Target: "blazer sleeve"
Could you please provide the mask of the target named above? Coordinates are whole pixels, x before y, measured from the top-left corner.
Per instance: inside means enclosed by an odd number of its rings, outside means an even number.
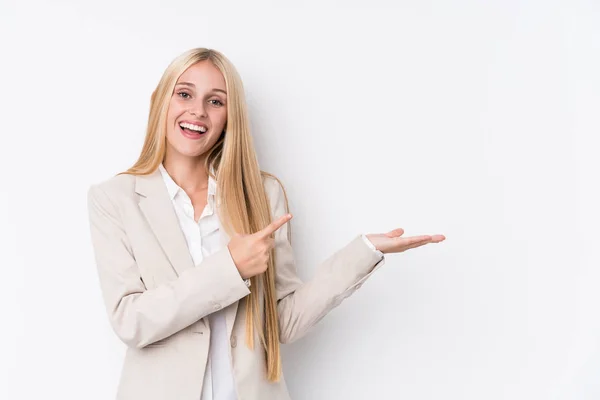
[[[362,284],[368,278],[385,263],[385,258],[381,253],[370,248],[361,235],[357,235],[346,245],[334,253],[319,265],[313,278],[306,282],[302,282],[296,272],[294,253],[288,234],[289,222],[275,232],[275,256],[277,303],[280,334],[280,342],[285,343],[293,342],[305,334],[330,311],[337,306],[346,298],[355,292]],[[276,219],[289,212],[281,185],[273,179],[274,188],[271,203],[273,218]]]
[[[231,304],[250,293],[233,262],[227,246],[204,259],[200,264],[207,266],[202,268],[189,268],[176,279],[150,289],[146,288],[132,252],[129,240],[120,217],[118,208],[99,185],[92,185],[88,192],[88,208],[92,243],[103,297],[111,325],[120,339],[130,347],[140,348],[176,333],[207,315]]]

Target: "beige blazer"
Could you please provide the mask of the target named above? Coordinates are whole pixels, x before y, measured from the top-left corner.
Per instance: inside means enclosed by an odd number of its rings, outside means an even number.
[[[290,399],[284,379],[274,383],[267,381],[264,353],[256,335],[254,349],[249,349],[245,342],[245,297],[250,293],[239,274],[226,245],[229,239],[222,228],[223,248],[194,265],[162,177],[159,170],[145,176],[120,175],[90,186],[88,193],[88,203],[91,237],[103,298],[112,327],[127,348],[117,392],[117,400],[199,400],[209,351],[210,331],[206,317],[215,310],[225,309],[227,331],[230,338],[232,367],[239,400],[275,400]],[[292,246],[288,240],[286,224],[275,233],[276,264],[276,286],[281,343],[289,343],[304,335],[310,328],[357,289],[384,262],[358,235],[320,264],[314,278],[304,284],[297,276]],[[275,179],[266,176],[263,180],[274,220],[287,212],[281,186]]]

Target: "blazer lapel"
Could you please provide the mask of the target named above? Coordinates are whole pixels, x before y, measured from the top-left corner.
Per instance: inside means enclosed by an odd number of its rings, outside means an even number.
[[[171,200],[159,170],[158,169],[148,175],[140,175],[136,176],[136,192],[142,196],[139,203],[139,207],[146,218],[152,230],[178,276],[182,274],[186,269],[194,266],[185,238],[180,226]]]
[[[146,218],[152,230],[172,265],[177,275],[181,275],[186,269],[195,267],[171,200],[159,170],[148,175],[137,175],[135,192],[142,196],[139,203],[139,207]],[[239,300],[224,309],[227,332],[227,338],[231,337],[236,318]],[[229,242],[230,238],[223,228],[220,229],[221,244],[224,248]],[[219,205],[215,204],[215,211],[219,213]]]

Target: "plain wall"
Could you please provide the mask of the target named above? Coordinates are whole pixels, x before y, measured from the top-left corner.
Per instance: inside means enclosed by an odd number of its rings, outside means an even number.
[[[261,168],[279,176],[290,196],[294,248],[300,277],[310,279],[321,262],[359,233],[381,233],[402,226],[406,236],[444,233],[447,241],[387,256],[386,265],[302,339],[284,347],[284,371],[293,399],[530,400],[600,398],[600,310],[598,148],[600,93],[600,6],[590,1],[532,1],[324,2],[284,7],[275,3],[233,3],[190,1],[0,1],[1,87],[0,284],[0,399],[114,399],[125,348],[110,328],[103,306],[89,234],[86,193],[89,186],[128,168],[138,156],[144,136],[151,93],[170,60],[192,46],[220,49],[236,65],[243,79]]]

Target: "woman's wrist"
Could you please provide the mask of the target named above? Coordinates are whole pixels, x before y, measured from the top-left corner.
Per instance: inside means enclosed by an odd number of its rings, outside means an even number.
[[[374,251],[381,255],[383,255],[383,252],[377,248],[377,246],[373,243],[372,236],[371,234],[362,234],[362,236],[366,244]]]

